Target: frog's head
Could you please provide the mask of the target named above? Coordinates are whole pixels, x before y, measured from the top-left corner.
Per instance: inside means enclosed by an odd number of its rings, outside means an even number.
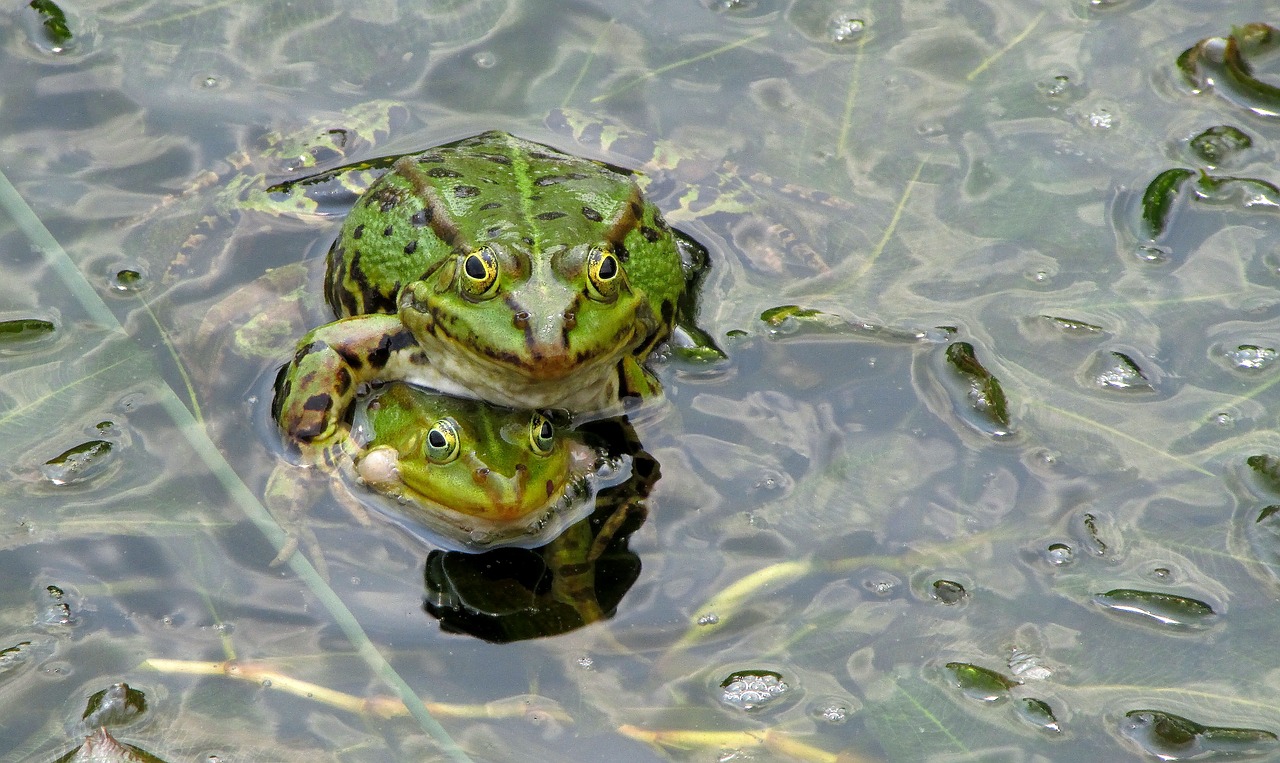
[[[471,400],[450,397],[401,384],[386,386],[368,405],[364,415],[370,438],[356,464],[357,473],[374,489],[394,496],[409,508],[427,512],[442,512],[491,526],[519,523],[552,507],[561,497],[570,483],[585,473],[584,452],[588,449],[566,433],[558,432],[549,420],[537,412],[506,409]]]
[[[444,261],[422,279],[403,289],[399,316],[432,357],[466,355],[481,375],[516,375],[534,382],[567,379],[588,368],[609,368],[642,345],[659,330],[660,322],[644,294],[631,285],[619,248],[605,241],[547,247],[536,256],[511,240],[486,243]]]

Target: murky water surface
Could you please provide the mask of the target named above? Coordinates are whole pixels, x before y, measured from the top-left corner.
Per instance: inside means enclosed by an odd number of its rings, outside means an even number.
[[[0,761],[66,760],[83,744],[127,760],[1024,760],[1087,761],[1280,756],[1274,636],[1280,617],[1280,437],[1275,433],[1280,315],[1279,67],[1265,2],[882,3],[796,0],[534,3],[502,0],[420,3],[33,2],[0,15],[0,578]],[[668,219],[711,250],[699,321],[730,356],[711,367],[670,356],[656,365],[668,400],[630,421],[636,438],[592,518],[568,530],[553,551],[513,548],[482,556],[448,550],[377,515],[353,515],[323,479],[304,511],[266,511],[267,480],[283,458],[269,419],[271,381],[302,331],[331,319],[319,295],[323,256],[353,198],[335,185],[311,207],[283,209],[265,188],[326,170],[428,147],[493,128],[643,172]],[[591,555],[589,575],[568,578],[563,560]],[[626,444],[629,435],[601,424],[600,438]]]

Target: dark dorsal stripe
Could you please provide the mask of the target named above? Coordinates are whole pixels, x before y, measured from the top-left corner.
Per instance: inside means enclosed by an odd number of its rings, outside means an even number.
[[[424,209],[421,217],[414,215],[414,222],[421,218],[429,226],[435,235],[451,247],[457,247],[459,242],[459,232],[447,214],[439,213],[445,209],[432,185],[428,183],[425,175],[411,157],[404,157],[395,163],[394,170],[412,185],[415,195],[423,201]]]

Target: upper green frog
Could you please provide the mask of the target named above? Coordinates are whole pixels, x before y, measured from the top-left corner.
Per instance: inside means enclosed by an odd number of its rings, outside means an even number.
[[[396,382],[380,388],[361,401],[356,412],[355,445],[355,472],[367,486],[398,501],[393,512],[470,547],[514,543],[537,545],[577,516],[569,516],[577,509],[591,506],[591,478],[599,454],[570,431],[557,429],[545,416],[533,411],[502,408],[478,401],[447,396]]]
[[[639,364],[669,335],[687,282],[674,234],[627,172],[495,130],[400,159],[366,192],[349,215],[329,255],[326,292],[340,319],[306,334],[279,381],[275,413],[285,433],[304,444],[340,437],[343,419],[360,382],[397,378],[503,405],[528,408],[562,407],[581,412],[607,408],[623,396],[653,394],[658,384]]]

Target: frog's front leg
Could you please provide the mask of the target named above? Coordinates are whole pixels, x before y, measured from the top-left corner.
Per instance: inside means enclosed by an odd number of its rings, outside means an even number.
[[[427,359],[411,332],[404,327],[397,316],[380,314],[349,317],[316,328],[301,338],[293,358],[277,379],[273,415],[286,437],[305,449],[312,446],[323,448],[346,437],[349,426],[345,419],[361,384],[383,379],[405,378],[405,368],[414,368],[416,380],[431,381]]]

